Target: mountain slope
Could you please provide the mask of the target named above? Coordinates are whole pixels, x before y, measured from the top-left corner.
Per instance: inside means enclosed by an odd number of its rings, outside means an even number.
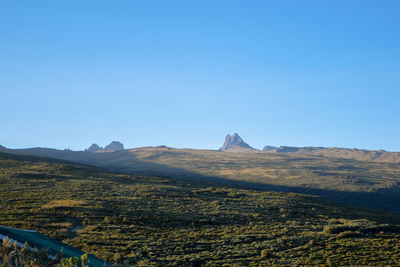
[[[346,265],[395,265],[399,263],[400,243],[399,225],[400,217],[389,213],[356,209],[335,205],[317,197],[296,194],[264,192],[231,188],[212,183],[191,182],[170,178],[148,177],[109,172],[97,168],[42,158],[4,154],[0,153],[0,224],[38,230],[107,260],[116,261],[128,260],[130,264],[137,264],[141,266],[156,265],[249,265],[305,265],[309,264]]]
[[[134,174],[167,176],[195,180],[211,180],[264,190],[269,190],[313,194],[323,196],[345,204],[384,209],[400,213],[400,170],[398,164],[389,163],[369,162],[319,156],[266,153],[262,152],[244,153],[227,153],[209,150],[177,149],[162,147],[148,147],[121,151],[92,153],[38,148],[22,150],[7,150],[14,153],[44,156],[77,162]]]
[[[343,148],[315,147],[293,147],[283,146],[276,148],[267,146],[265,147],[270,149],[263,149],[268,153],[288,154],[295,155],[308,155],[319,156],[332,157],[365,161],[375,162],[396,163],[400,163],[400,152],[390,152],[382,150],[376,150],[354,149]]]

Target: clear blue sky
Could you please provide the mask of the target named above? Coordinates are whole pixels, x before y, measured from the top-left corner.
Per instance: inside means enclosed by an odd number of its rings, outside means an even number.
[[[95,142],[103,146],[113,140],[119,140],[129,147],[166,144],[173,147],[217,148],[222,144],[227,133],[237,132],[252,146],[260,148],[265,145],[332,146],[400,151],[400,0],[341,0],[217,1],[169,1],[41,0],[0,1],[0,144],[14,148],[40,146],[62,148],[82,149]]]

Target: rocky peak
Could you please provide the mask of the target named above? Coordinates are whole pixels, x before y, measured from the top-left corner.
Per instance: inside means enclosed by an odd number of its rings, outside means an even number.
[[[94,143],[95,144],[93,144],[88,148],[84,151],[91,152],[102,151],[103,149],[103,148]]]
[[[254,150],[254,148],[253,148],[243,141],[243,139],[236,133],[232,134],[234,135],[227,135],[225,139],[225,141],[223,145],[220,149],[220,151],[225,151],[234,150],[238,151],[243,150]]]
[[[270,151],[278,149],[278,147],[267,145],[263,148],[263,151]]]
[[[114,151],[124,150],[124,146],[121,142],[115,141],[112,142],[104,148],[104,150],[109,151],[111,150]]]

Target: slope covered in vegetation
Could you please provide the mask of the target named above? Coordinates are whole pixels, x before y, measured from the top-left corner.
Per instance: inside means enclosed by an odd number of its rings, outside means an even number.
[[[0,154],[0,224],[21,228],[34,229],[106,260],[149,266],[203,264],[207,266],[241,264],[260,264],[264,265],[277,264],[375,265],[386,264],[397,265],[400,261],[400,216],[388,213],[356,209],[333,204],[318,197],[288,193],[277,193],[238,189],[211,183],[199,182],[163,177],[152,177],[110,172],[93,167],[36,157]]]
[[[382,150],[351,149],[347,148],[327,147],[293,147],[281,146],[281,147],[266,150],[269,153],[280,153],[296,155],[310,155],[332,157],[357,160],[362,161],[378,162],[393,163],[400,163],[400,152],[390,152]]]
[[[331,158],[322,156],[277,154],[261,152],[247,153],[229,153],[211,150],[179,149],[164,147],[147,147],[121,151],[95,153],[37,148],[22,150],[8,150],[13,153],[36,155],[62,159],[84,164],[88,164],[108,169],[150,176],[168,176],[196,180],[212,180],[221,182],[236,183],[252,188],[274,191],[304,193],[322,196],[341,203],[352,205],[383,209],[394,212],[400,213],[400,169],[398,163],[388,163],[361,161],[339,158]]]

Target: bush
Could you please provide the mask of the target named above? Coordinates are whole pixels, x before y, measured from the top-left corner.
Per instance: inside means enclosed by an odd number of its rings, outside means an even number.
[[[345,231],[340,233],[339,232],[338,237],[343,238],[348,238],[357,237],[361,236],[361,233],[358,231]]]
[[[323,227],[323,233],[328,234],[338,234],[342,232],[349,231],[356,231],[360,229],[360,226],[342,225],[328,225]]]
[[[264,249],[262,250],[261,251],[260,256],[263,258],[270,258],[271,256],[271,252],[269,250],[265,249]]]

